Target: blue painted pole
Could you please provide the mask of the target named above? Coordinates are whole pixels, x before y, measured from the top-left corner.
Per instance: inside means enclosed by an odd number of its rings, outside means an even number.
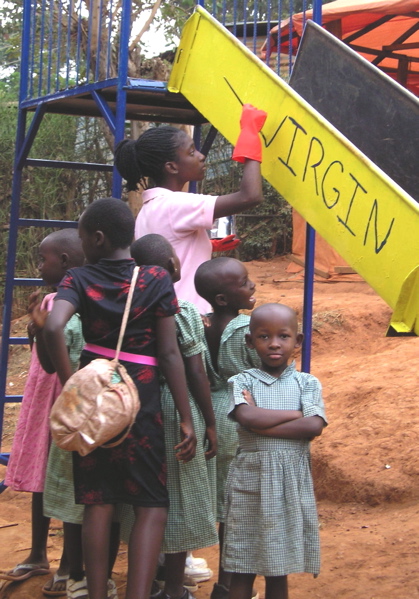
[[[118,81],[115,126],[115,147],[125,136],[126,100],[126,92],[124,87],[127,83],[128,75],[128,58],[129,40],[131,24],[131,0],[124,0],[122,14],[120,38],[120,47],[118,67]],[[115,166],[113,169],[112,194],[114,198],[121,198],[122,192],[122,178]]]
[[[9,344],[11,325],[13,299],[14,271],[16,255],[21,184],[22,176],[22,167],[18,168],[17,161],[18,154],[24,143],[26,124],[26,111],[21,109],[21,104],[27,95],[28,89],[29,54],[31,22],[31,0],[25,0],[24,8],[21,58],[21,70],[19,96],[19,106],[16,139],[16,147],[12,189],[12,195],[6,269],[3,315],[3,326],[0,350],[0,448],[3,427],[4,409],[5,403],[11,400],[6,396],[6,386]],[[0,453],[0,464],[7,464],[8,454]],[[4,489],[4,485],[0,484],[0,492]]]
[[[310,372],[311,360],[312,332],[313,306],[314,284],[315,237],[315,232],[313,228],[307,224],[306,229],[305,269],[304,290],[303,327],[304,339],[302,349],[301,371],[305,372]],[[321,0],[314,0],[313,9],[313,20],[321,25],[322,19],[322,5]]]

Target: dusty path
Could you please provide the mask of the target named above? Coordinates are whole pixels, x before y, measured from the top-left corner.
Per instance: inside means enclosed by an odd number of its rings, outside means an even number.
[[[315,283],[312,372],[322,380],[330,425],[313,445],[313,468],[319,505],[322,546],[322,573],[316,580],[307,575],[290,576],[291,599],[354,599],[411,599],[419,597],[419,384],[418,368],[419,344],[418,338],[386,338],[385,334],[391,311],[366,284],[355,277],[344,282]],[[0,569],[10,568],[25,556],[30,542],[30,523],[29,496],[7,491],[0,496]],[[252,262],[247,265],[252,279],[256,282],[258,302],[282,301],[301,311],[303,283],[301,279],[286,272],[287,259],[277,258],[268,262]],[[40,590],[46,576],[7,586],[0,594],[1,599],[37,599],[43,597]],[[10,381],[17,393],[24,382],[27,360],[27,351],[18,347],[13,359]],[[52,568],[56,567],[62,543],[60,524],[51,530],[49,553]],[[126,564],[126,547],[122,546],[115,570],[122,599]],[[216,571],[218,551],[215,547],[196,552],[208,560],[210,566]],[[196,599],[207,599],[212,589],[213,580],[202,584],[196,594]],[[8,436],[12,436],[13,409],[9,409]],[[263,580],[257,580],[257,586],[263,599]]]

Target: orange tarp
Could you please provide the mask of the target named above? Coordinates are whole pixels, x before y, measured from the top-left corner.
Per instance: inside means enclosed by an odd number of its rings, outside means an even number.
[[[322,6],[322,25],[364,57],[419,96],[419,15],[419,0],[342,0],[337,0]],[[265,42],[262,48],[262,57],[266,57],[268,49],[270,53],[277,51],[278,37],[280,37],[280,51],[287,53],[290,33],[290,18],[281,22],[280,32],[277,26],[271,30],[270,43]],[[300,38],[303,32],[305,21],[313,17],[313,11],[293,15],[291,28],[293,53],[297,50]]]

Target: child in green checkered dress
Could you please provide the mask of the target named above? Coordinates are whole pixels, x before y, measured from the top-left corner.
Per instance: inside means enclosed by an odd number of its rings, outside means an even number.
[[[229,599],[250,599],[255,575],[263,575],[266,581],[266,599],[288,599],[287,574],[305,572],[317,575],[320,569],[320,552],[317,513],[310,468],[310,441],[321,434],[326,422],[320,382],[312,375],[296,371],[294,362],[289,362],[295,350],[301,346],[303,336],[299,333],[296,313],[290,308],[280,304],[266,304],[254,310],[250,323],[250,333],[246,335],[247,346],[256,350],[262,362],[261,369],[249,369],[229,379],[231,398],[230,416],[238,425],[239,446],[236,456],[230,466],[226,489],[226,516],[223,555],[223,565],[226,571],[232,572]]]
[[[216,459],[217,473],[216,497],[217,501],[217,519],[219,523],[220,561],[218,579],[211,594],[211,599],[227,599],[230,575],[224,571],[221,565],[221,551],[223,539],[224,521],[225,486],[229,466],[236,453],[238,441],[235,423],[228,418],[229,403],[228,378],[247,368],[260,367],[260,360],[255,351],[246,346],[245,335],[249,330],[249,315],[238,313],[242,310],[252,311],[256,302],[255,295],[255,284],[249,279],[247,270],[242,262],[228,257],[218,257],[204,263],[196,270],[195,285],[198,293],[212,305],[213,312],[208,315],[209,326],[204,327],[207,347],[205,354],[207,371],[210,382],[212,400],[216,419],[218,448]]]
[[[194,428],[198,440],[195,457],[188,463],[179,463],[174,452],[169,450],[179,444],[179,416],[167,384],[161,381],[161,398],[164,426],[165,442],[167,450],[167,486],[170,504],[162,549],[165,554],[165,586],[158,596],[162,599],[180,598],[185,599],[193,599],[192,595],[184,586],[184,574],[187,551],[203,548],[214,545],[218,542],[215,517],[214,489],[215,485],[215,465],[214,458],[217,447],[214,412],[212,406],[210,388],[202,357],[204,352],[204,328],[201,317],[196,307],[189,302],[178,299],[180,312],[175,315],[178,343],[184,362],[189,391],[189,400]],[[135,241],[131,247],[131,255],[139,265],[158,265],[169,271],[174,283],[181,278],[181,269],[178,257],[170,243],[159,234],[148,234]],[[121,519],[121,534],[124,539],[132,521],[129,511],[123,507]]]

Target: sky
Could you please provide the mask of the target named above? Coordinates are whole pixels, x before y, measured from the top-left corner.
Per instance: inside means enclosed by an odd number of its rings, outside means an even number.
[[[169,43],[166,47],[166,39],[164,34],[162,30],[157,30],[151,25],[150,29],[142,37],[142,50],[146,58],[154,57],[169,49],[173,49],[173,43]]]

